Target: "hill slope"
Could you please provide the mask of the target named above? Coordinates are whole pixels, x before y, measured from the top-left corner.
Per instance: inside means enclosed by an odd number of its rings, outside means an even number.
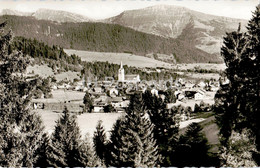
[[[223,17],[206,14],[195,11],[182,7],[166,5],[158,5],[156,6],[148,7],[143,9],[131,10],[123,12],[117,16],[104,20],[102,21],[108,23],[118,24],[132,28],[136,30],[161,36],[182,39],[185,37],[186,40],[192,40],[197,42],[194,44],[197,48],[201,49],[206,52],[211,53],[219,53],[219,49],[222,41],[222,36],[227,32],[237,30],[239,22],[241,22],[243,30],[247,22],[246,20]]]
[[[140,32],[119,25],[100,23],[59,23],[43,20],[37,20],[33,17],[9,16],[5,15],[0,17],[0,22],[7,21],[8,25],[13,31],[16,36],[22,36],[28,38],[33,38],[46,43],[49,45],[58,45],[64,48],[82,50],[104,52],[126,52],[144,56],[151,53],[159,53],[169,55],[173,55],[174,61],[183,63],[206,62],[221,62],[221,59],[215,54],[209,54],[195,47],[194,42],[185,38],[184,39],[178,39],[166,38]]]

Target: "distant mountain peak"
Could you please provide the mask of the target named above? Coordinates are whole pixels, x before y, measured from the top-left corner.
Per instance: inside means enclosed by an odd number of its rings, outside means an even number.
[[[226,17],[207,14],[189,9],[184,7],[171,5],[157,5],[153,6],[147,7],[146,8],[124,11],[119,15],[103,20],[107,23],[118,24],[143,32],[158,35],[163,37],[172,38],[178,38],[185,39],[189,43],[194,43],[198,49],[200,49],[208,53],[213,54],[219,53],[219,49],[221,45],[221,41],[223,36],[228,31],[232,31],[236,30],[240,21],[242,26],[242,31],[245,31],[246,20],[230,18]]]
[[[0,15],[9,15],[24,16],[31,16],[32,14],[32,12],[23,12],[15,10],[7,9],[3,9],[0,13]]]
[[[26,16],[32,16],[39,20],[47,20],[59,22],[75,22],[73,23],[80,22],[91,22],[94,20],[82,15],[76,14],[69,12],[60,10],[56,10],[41,8],[34,12],[22,12],[14,10],[7,9],[3,9],[0,15],[7,15]]]

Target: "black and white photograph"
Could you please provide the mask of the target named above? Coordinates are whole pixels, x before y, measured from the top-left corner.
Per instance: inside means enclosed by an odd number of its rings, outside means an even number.
[[[260,45],[260,0],[0,0],[0,167],[164,167],[260,167],[260,63],[259,59]]]

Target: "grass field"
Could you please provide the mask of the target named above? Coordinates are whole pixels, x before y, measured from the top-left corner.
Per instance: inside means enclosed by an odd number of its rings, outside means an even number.
[[[40,102],[62,102],[72,100],[81,100],[83,103],[83,99],[85,95],[85,94],[86,93],[82,92],[67,90],[59,89],[57,90],[53,90],[52,93],[53,97],[51,98],[46,99],[46,98],[39,99],[35,99],[35,101]]]
[[[103,121],[103,125],[106,131],[107,131],[107,135],[109,136],[109,132],[112,128],[112,127],[115,122],[120,116],[124,115],[124,113],[83,113],[85,114],[77,115],[77,121],[83,138],[86,134],[89,134],[90,137],[93,137],[93,134],[95,130],[97,124],[99,120],[102,120]],[[56,122],[60,117],[63,114],[60,112],[55,112],[47,110],[37,110],[37,113],[42,117],[45,128],[45,131],[52,133],[54,129]]]
[[[133,67],[142,67],[140,68],[147,67],[158,67],[171,68],[172,66],[172,64],[171,64],[156,60],[155,59],[142,56],[135,55],[127,53],[116,53],[100,52],[96,52],[84,51],[78,50],[64,49],[65,52],[69,55],[74,54],[79,56],[83,61],[92,62],[98,61],[102,62],[106,62],[106,61],[110,63],[118,64],[122,61],[124,65],[132,66]]]
[[[226,65],[224,63],[222,64],[217,64],[201,63],[195,63],[191,64],[177,64],[172,66],[172,68],[182,70],[192,69],[191,70],[196,68],[201,69],[212,70],[216,70],[218,71],[226,69]]]
[[[75,79],[80,79],[80,73],[78,72],[66,71],[68,72],[63,72],[59,74],[54,74],[54,73],[50,67],[49,68],[46,64],[44,65],[38,65],[32,66],[28,66],[26,70],[27,75],[34,75],[38,74],[41,77],[46,78],[50,76],[55,76],[58,82],[62,80],[67,79],[71,81],[73,81]]]
[[[81,131],[82,136],[86,135],[87,134],[91,137],[93,137],[93,134],[96,128],[96,126],[99,120],[103,120],[103,125],[107,133],[107,136],[109,136],[109,132],[112,128],[117,119],[126,114],[124,113],[83,113],[85,114],[77,115],[77,121]],[[56,122],[62,114],[62,112],[55,112],[48,110],[37,110],[36,112],[42,117],[45,128],[45,129],[48,133],[52,133],[54,129]],[[201,122],[205,120],[206,119],[200,118],[195,118],[197,119],[193,119],[186,121],[180,123],[180,129],[187,127],[187,126],[193,122]]]

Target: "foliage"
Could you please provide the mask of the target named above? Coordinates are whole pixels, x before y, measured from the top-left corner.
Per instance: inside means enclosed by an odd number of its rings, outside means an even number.
[[[248,129],[252,131],[251,138],[255,138],[257,150],[256,154],[252,156],[258,163],[260,159],[259,151],[260,147],[260,133],[259,131],[260,127],[258,119],[259,104],[259,78],[260,80],[259,71],[259,58],[260,44],[259,40],[260,30],[260,7],[258,6],[253,14],[253,18],[248,22],[248,32],[242,33],[240,31],[240,25],[236,32],[227,33],[227,35],[224,39],[224,45],[221,49],[221,53],[223,57],[227,67],[225,75],[220,82],[222,88],[217,93],[215,97],[216,106],[215,110],[217,115],[216,120],[220,128],[221,142],[226,148],[231,150],[234,148],[229,148],[229,143],[228,143],[233,131],[240,132],[244,129]],[[231,151],[226,153],[232,153]]]
[[[175,116],[178,111],[172,110],[168,110],[167,111],[165,102],[164,102],[159,98],[155,96],[154,97],[148,89],[142,96],[143,101],[149,115],[151,121],[154,125],[154,129],[153,130],[154,134],[154,138],[156,139],[158,147],[158,151],[162,158],[159,163],[164,166],[170,166],[171,164],[170,155],[172,155],[172,152],[176,145],[179,128],[179,121],[177,117]]]
[[[240,133],[232,131],[231,135],[228,141],[228,145],[227,147],[223,146],[221,147],[221,151],[220,158],[222,162],[221,164],[225,167],[257,167],[257,166],[256,162],[252,159],[252,152],[256,152],[256,148],[255,141],[250,134],[250,130],[242,130],[242,132]]]
[[[165,94],[165,103],[175,103],[177,99],[174,93],[174,90],[170,89],[168,89]]]
[[[21,53],[16,51],[8,54],[8,50],[12,37],[11,31],[5,33],[3,30],[7,23],[1,23],[0,26],[0,74],[0,145],[0,166],[17,167],[25,166],[32,167],[40,156],[37,153],[39,146],[42,143],[41,138],[43,134],[43,126],[40,117],[30,111],[28,107],[32,96],[36,86],[26,80],[22,74],[25,70],[29,62],[28,58],[24,57]]]
[[[156,142],[153,136],[153,125],[145,114],[145,113],[142,109],[140,95],[133,95],[131,99],[129,107],[127,110],[127,115],[123,118],[119,119],[115,124],[112,130],[111,135],[110,141],[108,144],[108,148],[110,152],[107,156],[108,156],[107,161],[109,166],[120,166],[143,167],[155,167],[158,163],[159,156],[158,154]]]
[[[179,139],[178,144],[176,148],[172,157],[173,162],[172,165],[180,167],[187,166],[191,167],[212,166],[216,166],[212,160],[212,158],[210,158],[208,150],[210,149],[210,147],[205,136],[201,131],[202,131],[202,127],[197,123],[193,123],[188,126],[187,130],[183,136],[182,134]]]
[[[87,112],[91,112],[93,109],[94,108],[93,103],[93,98],[92,100],[91,96],[87,90],[83,99],[83,103],[85,104],[85,109]]]
[[[87,166],[94,166],[92,165],[88,165],[89,161],[90,162],[92,163],[91,159],[96,159],[92,157],[88,157],[86,156],[91,156],[90,151],[86,149],[90,148],[84,144],[85,142],[81,140],[81,137],[79,128],[77,124],[75,116],[71,116],[68,111],[67,108],[64,109],[62,117],[58,120],[51,138],[51,142],[48,161],[50,166],[59,167],[72,166],[70,167]]]
[[[106,105],[104,108],[104,112],[108,113],[113,112],[115,111],[114,107],[110,104]]]
[[[103,121],[99,120],[97,125],[96,128],[96,132],[95,130],[93,139],[95,150],[98,157],[104,162],[105,156],[105,155],[107,152],[107,140],[105,131],[103,125],[102,127],[102,122]]]

